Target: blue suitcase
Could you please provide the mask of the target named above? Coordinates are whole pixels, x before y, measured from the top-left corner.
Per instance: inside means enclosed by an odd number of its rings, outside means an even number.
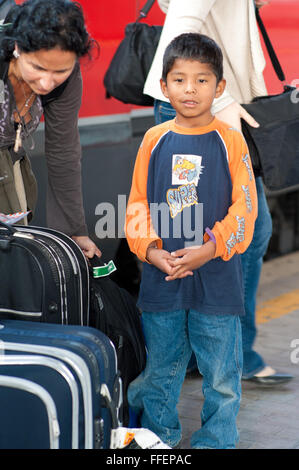
[[[121,425],[122,391],[122,384],[117,371],[117,362],[115,349],[111,341],[101,332],[93,328],[87,327],[39,323],[35,322],[10,320],[0,320],[0,449],[37,449],[41,448],[80,449],[106,449],[110,447],[111,429]]]

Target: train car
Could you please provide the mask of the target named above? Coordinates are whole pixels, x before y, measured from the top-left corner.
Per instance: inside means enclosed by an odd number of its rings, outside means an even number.
[[[153,109],[149,107],[141,107],[125,104],[113,98],[107,99],[103,82],[103,78],[115,51],[123,37],[126,24],[136,20],[146,0],[79,0],[84,11],[88,28],[91,34],[100,44],[100,54],[91,61],[82,61],[82,69],[84,89],[79,124],[83,153],[82,158],[84,202],[90,235],[102,249],[105,261],[119,255],[126,247],[123,234],[123,213],[130,187],[133,166],[138,146],[146,129],[153,124]],[[299,0],[272,0],[269,5],[262,8],[261,15],[286,75],[287,82],[299,87],[298,57],[299,53]],[[299,190],[288,192],[272,193],[266,192],[273,219],[273,234],[267,255],[271,257],[299,249]],[[45,225],[45,190],[46,170],[43,155],[43,126],[41,122],[36,147],[31,156],[33,165],[38,177],[40,195],[38,208],[34,223]],[[282,92],[282,87],[274,72],[267,53],[263,44],[267,64],[264,74],[269,94]],[[163,25],[165,17],[156,1],[145,21],[149,24]]]

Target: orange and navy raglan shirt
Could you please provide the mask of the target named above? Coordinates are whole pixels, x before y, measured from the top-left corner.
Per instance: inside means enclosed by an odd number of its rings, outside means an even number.
[[[143,311],[172,311],[182,309],[193,309],[206,314],[221,314],[244,315],[243,292],[243,285],[240,254],[246,250],[252,239],[257,212],[257,199],[255,182],[251,162],[245,140],[239,131],[215,118],[208,126],[196,128],[187,128],[179,126],[172,120],[156,126],[147,131],[142,142],[136,159],[126,218],[126,235],[130,248],[143,262],[142,276],[138,304]],[[157,246],[171,252],[193,245],[197,246],[210,239],[216,243],[216,253],[213,259],[195,271],[192,276],[172,281],[165,281],[166,275],[146,260],[146,253],[148,246],[155,241]]]

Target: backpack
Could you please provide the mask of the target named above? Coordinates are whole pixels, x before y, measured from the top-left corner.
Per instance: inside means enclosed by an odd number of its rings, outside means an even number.
[[[123,425],[128,426],[130,417],[127,396],[127,390],[130,383],[133,380],[141,373],[145,366],[146,358],[146,350],[141,321],[141,316],[134,299],[126,290],[120,287],[108,276],[95,278],[91,268],[90,283],[90,310],[89,317],[90,321],[89,326],[98,329],[108,336],[115,346],[117,356],[118,366],[123,385]],[[102,264],[97,258],[97,266]],[[94,264],[93,259],[90,264]]]

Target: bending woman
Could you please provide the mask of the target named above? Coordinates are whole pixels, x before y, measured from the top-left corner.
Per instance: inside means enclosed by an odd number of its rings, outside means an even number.
[[[83,15],[80,5],[68,0],[27,0],[21,5],[17,5],[10,10],[1,33],[0,66],[1,91],[0,96],[0,213],[12,213],[24,210],[31,210],[30,217],[34,214],[37,197],[37,186],[23,143],[27,143],[26,147],[33,145],[33,134],[37,127],[43,114],[45,119],[45,150],[48,174],[47,207],[47,226],[66,233],[76,241],[88,258],[96,254],[101,257],[101,252],[88,236],[83,207],[81,181],[81,149],[78,127],[78,113],[81,105],[82,89],[82,81],[79,62],[80,58],[90,53],[93,42],[86,29]]]

